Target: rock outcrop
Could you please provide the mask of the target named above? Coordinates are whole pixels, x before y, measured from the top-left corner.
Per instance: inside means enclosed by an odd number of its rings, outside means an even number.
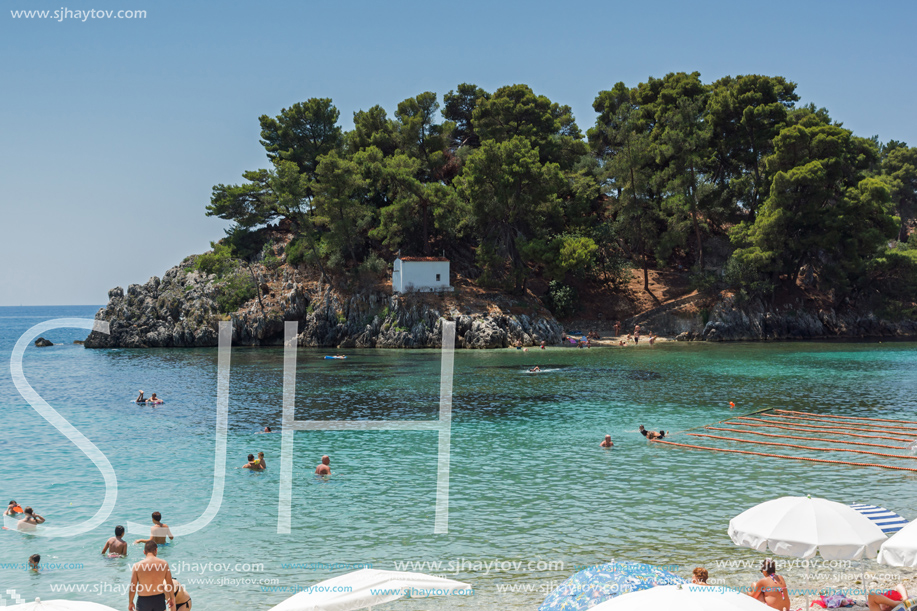
[[[53,342],[50,341],[42,337],[40,337],[35,340],[34,345],[37,347],[43,347],[54,346]]]
[[[874,312],[860,310],[852,304],[843,309],[806,309],[797,306],[769,307],[758,299],[740,307],[732,297],[727,297],[716,305],[710,313],[709,320],[702,326],[683,332],[675,338],[684,341],[731,341],[887,337],[917,337],[917,320],[905,319],[894,321],[879,319]]]
[[[110,322],[110,335],[92,332],[85,341],[86,348],[139,348],[217,346],[219,321],[232,321],[233,343],[237,345],[279,345],[283,342],[284,322],[298,322],[298,345],[310,347],[369,348],[424,348],[441,346],[442,320],[456,321],[456,348],[499,348],[521,343],[529,347],[544,341],[549,344],[560,343],[563,328],[550,314],[511,314],[492,303],[487,311],[461,311],[447,304],[445,298],[429,294],[409,295],[390,295],[374,289],[346,293],[325,285],[302,282],[295,272],[284,268],[272,271],[259,267],[258,285],[263,299],[252,299],[231,315],[220,314],[218,303],[222,282],[215,276],[203,274],[193,269],[193,259],[189,258],[160,278],[153,277],[144,285],[130,285],[126,293],[119,287],[109,291],[109,304],[97,313],[96,319]]]

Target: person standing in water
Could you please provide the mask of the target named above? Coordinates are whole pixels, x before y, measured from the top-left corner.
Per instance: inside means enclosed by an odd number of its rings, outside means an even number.
[[[321,464],[316,467],[315,474],[322,476],[331,475],[330,464],[330,458],[328,455],[324,455],[321,460]]]
[[[140,539],[135,541],[135,544],[143,543],[145,544],[151,541],[159,545],[166,543],[166,536],[171,542],[174,538],[167,524],[161,522],[161,513],[157,511],[151,514],[153,524],[151,527],[151,536],[147,539]]]
[[[136,611],[165,611],[167,603],[169,609],[175,610],[175,598],[172,584],[173,580],[168,562],[157,558],[158,546],[154,541],[146,541],[144,548],[145,559],[133,565],[129,590],[129,611],[135,611],[134,595],[137,594]]]
[[[614,445],[611,439],[611,435],[606,435],[603,441],[600,443],[600,447],[605,448],[610,448]]]
[[[128,546],[127,542],[122,539],[125,531],[124,527],[120,525],[115,527],[115,535],[108,540],[103,548],[102,553],[104,556],[107,552],[110,557],[127,556]]]
[[[17,524],[17,530],[28,532],[34,531],[37,529],[37,525],[44,523],[46,519],[35,513],[31,507],[26,507],[24,510],[24,516]]]

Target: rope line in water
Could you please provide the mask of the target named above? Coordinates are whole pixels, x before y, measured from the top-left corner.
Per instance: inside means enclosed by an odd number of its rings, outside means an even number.
[[[718,421],[717,424],[721,424],[727,422],[732,419],[743,416],[749,416],[764,412],[774,409],[769,407],[768,408],[764,408],[739,416],[732,416],[726,420]],[[693,427],[672,433],[671,434],[685,433],[685,432],[703,428],[707,428],[708,425],[698,425],[700,426]]]
[[[822,426],[809,425],[798,423],[793,423],[774,420],[755,418],[750,418],[740,417],[735,420],[748,421],[764,423],[775,427],[793,430],[799,428],[836,434],[842,433],[836,429],[829,428]],[[915,436],[910,436],[898,435],[895,441],[912,441]],[[862,431],[873,432],[887,433],[887,431],[880,429],[876,430],[864,429],[853,429]],[[882,437],[886,439],[891,439],[888,437]],[[794,426],[787,426],[792,424]]]
[[[721,448],[714,448],[689,444],[678,443],[664,440],[654,440],[651,442],[674,446],[700,450],[719,452],[734,453],[803,461],[822,463],[874,467],[895,470],[917,472],[917,468],[878,464],[874,463],[863,463],[844,461],[803,457],[774,454],[744,450]]]
[[[834,448],[814,447],[796,444],[792,444],[735,438],[716,435],[712,435],[693,433],[687,433],[692,436],[717,439],[745,443],[796,448],[808,450],[829,451],[855,453],[903,459],[917,460],[917,456],[913,456],[875,452],[866,450],[862,450],[842,448]]]
[[[806,437],[767,433],[756,431],[748,431],[741,429],[728,428],[708,426],[704,428],[709,430],[734,432],[755,435],[788,439],[817,441],[851,445],[907,450],[907,446],[880,444],[866,442],[848,441],[829,439]]]
[[[881,439],[897,441],[912,441],[912,439],[906,438],[882,436],[866,435],[836,431],[829,429],[823,429],[812,431],[800,431],[804,432],[821,433],[819,432],[829,433],[836,436],[842,436],[873,439]],[[750,427],[762,427],[798,431],[797,427],[783,426],[776,424],[761,424],[740,422],[735,425]]]
[[[885,432],[891,430],[902,430],[917,431],[917,427],[898,426],[873,429],[860,429],[852,427],[851,425],[862,425],[867,423],[856,422],[848,424],[829,419],[817,417],[809,417],[785,415],[774,415],[775,418],[809,421],[816,421],[827,422],[846,428],[850,428],[853,430],[864,430],[878,432]]]
[[[797,417],[783,416],[774,416],[766,419],[761,419],[761,421],[768,422],[773,422],[788,425],[792,425],[807,428],[814,426],[824,428],[832,427],[836,430],[849,430],[865,432],[886,433],[906,435],[911,434],[906,432],[898,433],[887,428],[853,426],[839,423],[830,425],[821,423],[808,424],[804,424],[793,421],[788,421],[785,419]]]
[[[818,414],[788,410],[775,409],[776,412],[812,416],[817,416],[820,418],[841,419],[850,420],[864,420],[874,422],[905,423],[903,424],[917,424],[917,422],[906,420],[884,419],[849,416],[842,416],[823,414]]]

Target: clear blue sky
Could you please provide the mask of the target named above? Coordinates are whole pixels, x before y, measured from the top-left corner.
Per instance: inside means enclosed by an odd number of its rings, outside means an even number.
[[[555,101],[571,105],[583,130],[595,122],[591,104],[597,92],[621,80],[630,85],[673,71],[700,71],[705,83],[726,75],[757,73],[784,76],[798,83],[802,102],[828,107],[831,115],[859,135],[917,143],[916,3],[904,1],[869,4],[849,1],[693,2],[678,1],[466,2],[369,2],[297,0],[197,3],[168,0],[66,0],[5,0],[0,20],[0,239],[0,305],[103,304],[111,287],[144,282],[222,236],[223,223],[203,216],[213,184],[239,182],[241,171],[265,166],[257,118],[311,97],[332,97],[349,129],[353,112],[379,103],[391,113],[399,101],[429,89],[441,95],[464,81],[490,89],[522,82]],[[147,19],[14,20],[9,10],[62,8],[73,10],[147,10]]]

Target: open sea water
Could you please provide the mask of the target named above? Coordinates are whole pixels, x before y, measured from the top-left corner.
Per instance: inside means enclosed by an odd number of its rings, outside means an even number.
[[[727,535],[728,520],[753,505],[783,495],[809,495],[881,505],[917,519],[917,473],[691,450],[646,443],[636,427],[678,432],[766,408],[917,421],[917,343],[859,343],[666,343],[636,348],[458,351],[455,356],[449,521],[447,534],[434,534],[438,438],[434,432],[306,431],[295,433],[292,533],[277,534],[283,355],[281,348],[232,348],[227,475],[220,511],[208,526],[160,550],[198,609],[268,609],[301,589],[360,566],[434,573],[472,584],[474,595],[398,601],[384,607],[393,610],[501,609],[532,611],[562,581],[581,568],[614,559],[663,565],[688,578],[694,566],[707,566],[713,582],[745,587],[756,577],[762,554],[734,547]],[[25,375],[40,395],[104,452],[117,475],[117,505],[103,526],[79,537],[47,538],[0,530],[0,598],[89,600],[124,609],[131,564],[142,558],[141,546],[132,546],[127,559],[107,559],[99,552],[117,524],[147,523],[156,509],[172,527],[198,519],[210,502],[214,468],[217,349],[89,350],[71,343],[87,332],[69,328],[46,333],[54,347],[26,349]],[[90,519],[100,506],[106,487],[96,466],[20,397],[11,380],[8,361],[15,341],[33,324],[60,317],[93,317],[97,307],[0,307],[0,415],[0,454],[6,462],[0,482],[0,501],[30,505],[54,527]],[[301,349],[298,354],[296,419],[435,419],[438,415],[440,351],[346,350],[347,361],[323,360],[329,350]],[[696,439],[681,433],[672,440],[699,445],[914,467],[917,461]],[[870,561],[849,566],[813,565],[814,584],[850,583],[861,570],[880,575],[897,571]],[[269,469],[260,474],[241,469],[248,453],[265,452]],[[158,393],[167,403],[155,408],[131,404],[139,389]],[[323,454],[331,455],[333,475],[327,482],[312,474]],[[36,574],[15,566],[38,552],[45,568]],[[793,587],[802,584],[803,566],[781,567]],[[613,435],[614,450],[598,448],[605,433]],[[536,376],[526,372],[533,364],[551,370]],[[267,424],[275,434],[259,434]]]

